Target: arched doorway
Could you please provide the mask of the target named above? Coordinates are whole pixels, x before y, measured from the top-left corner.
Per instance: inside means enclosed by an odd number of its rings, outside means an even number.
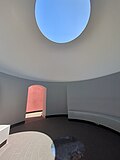
[[[29,87],[28,90],[27,104],[26,107],[26,118],[33,117],[37,117],[42,115],[44,118],[46,114],[46,88],[44,86],[38,85],[33,85]]]

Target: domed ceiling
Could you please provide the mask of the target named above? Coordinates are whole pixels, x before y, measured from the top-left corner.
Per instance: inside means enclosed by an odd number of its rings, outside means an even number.
[[[114,73],[120,71],[120,21],[119,17],[120,13],[120,1],[116,0],[102,0],[98,1],[94,0],[91,0],[91,15],[90,20],[85,30],[78,38],[71,42],[64,44],[59,44],[52,42],[45,38],[39,30],[36,23],[34,15],[34,10],[35,0],[2,0],[0,3],[0,72],[8,73],[9,74],[20,77],[34,80],[53,81],[59,82],[70,81],[74,81],[90,79],[99,77]]]

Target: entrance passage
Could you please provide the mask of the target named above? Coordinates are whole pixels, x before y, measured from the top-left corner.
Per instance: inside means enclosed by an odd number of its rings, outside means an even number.
[[[28,90],[27,104],[26,109],[26,114],[27,116],[29,112],[30,114],[30,118],[32,114],[32,117],[41,116],[41,112],[44,110],[46,110],[46,88],[44,86],[38,85],[33,85],[29,87]],[[29,117],[28,115],[27,117]]]

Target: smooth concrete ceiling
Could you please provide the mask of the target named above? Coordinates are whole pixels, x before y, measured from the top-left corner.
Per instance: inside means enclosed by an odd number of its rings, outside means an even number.
[[[89,79],[95,78],[114,73],[120,71],[120,17],[119,19],[120,11],[120,0],[91,0],[91,15],[90,20],[85,30],[80,37],[73,41],[69,43],[65,44],[57,44],[50,41],[45,38],[40,32],[36,24],[34,16],[34,8],[35,0],[1,0],[0,3],[0,71],[6,73],[20,77],[37,80],[56,81],[73,81]]]

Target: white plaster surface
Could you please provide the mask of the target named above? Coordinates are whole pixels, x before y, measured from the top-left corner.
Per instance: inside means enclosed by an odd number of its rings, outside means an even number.
[[[9,137],[10,126],[11,125],[0,125],[0,144],[3,143],[6,139],[7,141],[8,135]]]
[[[73,41],[69,43],[65,44],[58,44],[51,42],[44,37],[40,32],[37,26],[34,16],[34,8],[35,0],[1,0],[0,3],[0,71],[6,73],[17,76],[35,80],[57,81],[72,81],[90,79],[100,77],[114,73],[120,71],[120,17],[119,19],[120,11],[120,0],[91,0],[91,15],[90,20],[85,30],[80,37]]]

